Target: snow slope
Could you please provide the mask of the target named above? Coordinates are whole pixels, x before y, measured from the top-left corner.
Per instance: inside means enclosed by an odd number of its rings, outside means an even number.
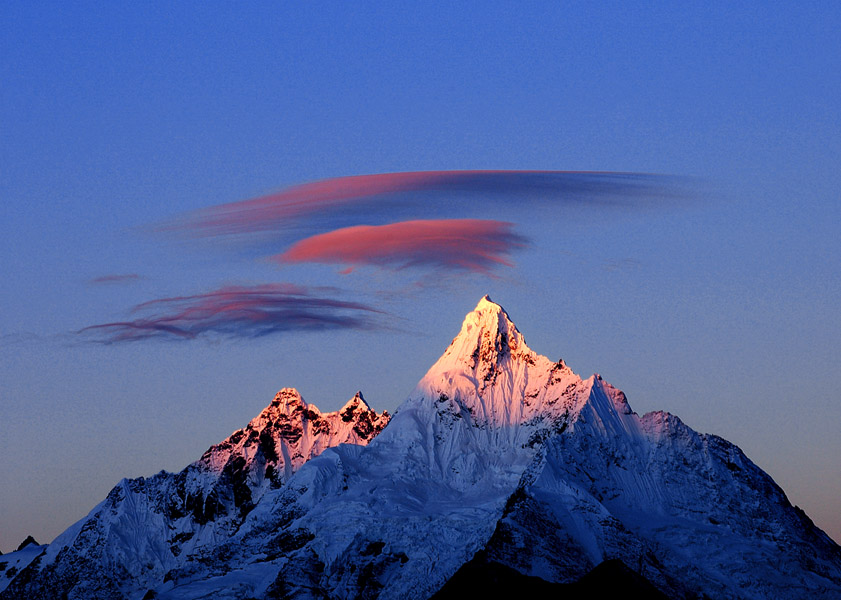
[[[37,544],[31,536],[24,541],[16,551],[5,554],[0,554],[0,593],[4,590],[20,571],[27,567],[44,552],[46,546]]]

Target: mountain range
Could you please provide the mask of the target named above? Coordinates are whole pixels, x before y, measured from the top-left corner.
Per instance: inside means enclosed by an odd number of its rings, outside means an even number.
[[[0,598],[136,599],[265,598],[449,598],[484,589],[576,598],[605,589],[622,590],[625,597],[655,598],[780,599],[841,598],[841,549],[798,508],[791,505],[782,489],[734,445],[717,436],[697,433],[669,412],[634,413],[623,393],[596,375],[583,380],[561,360],[555,362],[532,351],[504,309],[485,296],[465,318],[460,332],[393,415],[372,410],[359,392],[338,411],[323,413],[290,388],[282,389],[261,414],[181,471],[122,481],[89,514],[45,546],[30,545],[0,558]]]

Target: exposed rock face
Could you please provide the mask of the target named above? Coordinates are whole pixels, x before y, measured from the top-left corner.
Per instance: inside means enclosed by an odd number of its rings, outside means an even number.
[[[465,320],[460,333],[392,418],[370,412],[360,396],[328,416],[306,405],[293,390],[283,390],[262,414],[179,474],[123,482],[88,518],[61,536],[25,576],[14,579],[5,597],[36,598],[71,589],[70,598],[103,598],[147,592],[157,598],[430,598],[466,563],[486,573],[544,588],[535,578],[555,584],[580,584],[619,573],[628,584],[672,598],[785,599],[841,597],[841,549],[786,500],[782,490],[735,446],[715,436],[699,434],[668,413],[634,414],[623,393],[595,375],[583,380],[561,361],[554,362],[531,351],[503,309],[485,296]]]
[[[254,494],[267,485],[279,487],[308,460],[329,448],[342,443],[365,444],[378,435],[390,418],[386,411],[379,415],[369,408],[360,391],[338,411],[323,413],[315,406],[306,403],[295,388],[283,388],[269,405],[243,429],[238,430],[222,442],[209,448],[195,465],[201,471],[212,473],[230,473],[237,483],[248,489],[250,502],[256,501]]]

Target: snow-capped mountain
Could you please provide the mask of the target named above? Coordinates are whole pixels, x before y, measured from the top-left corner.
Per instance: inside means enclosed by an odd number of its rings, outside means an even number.
[[[360,391],[338,411],[323,413],[314,405],[306,403],[295,388],[283,388],[261,413],[246,426],[207,450],[199,460],[177,473],[161,472],[151,478],[123,479],[90,514],[63,533],[42,552],[30,570],[12,579],[5,597],[17,597],[134,598],[163,581],[167,573],[209,551],[230,537],[267,491],[282,486],[303,463],[332,446],[345,443],[365,445],[381,431],[390,418],[387,412],[379,414],[369,408]]]
[[[0,552],[0,592],[2,592],[17,575],[20,571],[24,569],[43,553],[46,548],[44,545],[39,545],[32,536],[28,536],[18,547],[16,551],[4,555]]]
[[[180,473],[122,482],[89,516],[53,542],[42,556],[14,578],[4,597],[37,598],[66,592],[69,598],[140,597],[155,598],[430,598],[449,581],[496,569],[558,583],[574,582],[616,564],[671,598],[841,598],[841,549],[785,498],[783,491],[735,446],[716,436],[696,433],[674,416],[659,411],[641,417],[632,411],[623,393],[595,375],[583,380],[561,361],[554,362],[531,351],[505,311],[485,296],[466,318],[458,335],[390,420],[368,410],[359,396],[333,416],[312,413],[295,392],[285,389],[258,418]]]

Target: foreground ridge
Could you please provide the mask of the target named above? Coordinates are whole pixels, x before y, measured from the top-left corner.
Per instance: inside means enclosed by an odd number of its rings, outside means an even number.
[[[786,499],[784,492],[737,447],[718,436],[697,433],[669,412],[634,413],[623,393],[596,375],[582,379],[561,360],[555,362],[532,351],[504,309],[485,296],[465,319],[457,336],[392,417],[371,411],[359,393],[337,413],[322,413],[286,388],[248,426],[212,448],[181,473],[123,482],[88,517],[65,532],[16,576],[0,598],[36,598],[65,595],[69,598],[140,597],[179,600],[201,598],[427,598],[472,584],[476,576],[547,591],[554,584],[577,584],[563,589],[586,594],[618,576],[631,587],[670,598],[785,599],[841,597],[841,548]]]

